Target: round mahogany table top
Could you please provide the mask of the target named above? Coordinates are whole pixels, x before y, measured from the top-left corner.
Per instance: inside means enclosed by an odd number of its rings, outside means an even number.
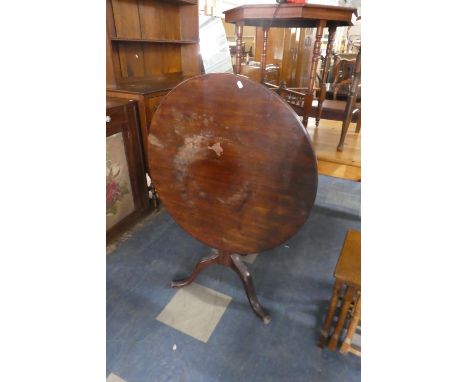
[[[243,254],[257,253],[275,247],[290,238],[306,220],[314,203],[317,187],[317,169],[316,158],[308,135],[295,112],[276,94],[262,85],[254,82],[243,76],[222,73],[197,76],[183,82],[165,96],[153,117],[148,138],[148,150],[150,174],[165,208],[178,224],[196,239],[213,248],[228,252]]]

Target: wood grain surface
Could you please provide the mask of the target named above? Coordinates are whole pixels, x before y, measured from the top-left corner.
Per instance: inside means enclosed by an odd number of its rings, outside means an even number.
[[[309,137],[293,110],[280,97],[263,86],[241,76],[230,74],[208,74],[191,78],[174,88],[162,101],[153,117],[148,138],[149,169],[163,204],[178,224],[195,238],[209,246],[220,250],[242,254],[256,253],[275,247],[290,238],[306,220],[314,203],[317,187],[317,162]]]

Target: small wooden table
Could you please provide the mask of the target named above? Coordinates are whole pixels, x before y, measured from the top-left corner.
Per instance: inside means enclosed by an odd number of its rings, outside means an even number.
[[[328,28],[329,34],[325,60],[322,72],[322,78],[325,79],[329,69],[333,44],[337,27],[353,25],[352,20],[353,14],[357,12],[357,8],[312,4],[282,4],[246,5],[234,8],[224,12],[226,22],[236,23],[236,41],[237,45],[235,72],[239,75],[241,66],[243,26],[263,27],[263,47],[261,59],[262,75],[262,82],[264,82],[269,28],[273,27],[288,28],[317,28],[315,43],[309,61],[308,75],[309,81],[305,94],[271,86],[270,87],[287,96],[299,97],[302,108],[303,125],[307,127],[308,118],[311,114],[315,91],[326,92],[326,81],[322,81],[321,89],[314,89],[314,83],[320,57],[320,49],[324,28]]]
[[[360,320],[361,294],[361,234],[357,231],[349,230],[346,236],[340,256],[336,266],[334,275],[336,279],[326,318],[321,331],[319,346],[323,347],[328,340],[328,350],[334,350],[337,345],[346,319],[351,307],[353,307],[350,322],[346,336],[341,348],[341,351],[345,353],[351,350],[351,340],[353,335]],[[328,336],[340,295],[342,299],[342,303],[338,315],[338,320],[333,331],[331,336]],[[359,352],[354,351],[356,355]]]
[[[209,265],[218,264],[230,267],[240,276],[252,309],[266,323],[270,322],[270,317],[260,304],[255,293],[251,276],[240,256],[261,252],[279,245],[291,237],[305,222],[314,203],[317,187],[317,163],[309,136],[292,110],[280,97],[263,86],[245,77],[231,74],[207,74],[190,79],[177,86],[163,99],[153,118],[148,139],[149,168],[152,178],[158,185],[158,191],[165,208],[178,224],[192,236],[215,250],[212,255],[202,259],[188,278],[171,283],[173,287],[182,287],[192,282],[198,274]]]

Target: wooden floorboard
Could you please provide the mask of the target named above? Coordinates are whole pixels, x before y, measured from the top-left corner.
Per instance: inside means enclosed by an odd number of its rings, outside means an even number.
[[[317,158],[318,162],[318,169],[320,174],[358,181],[361,181],[361,135],[355,132],[356,123],[351,123],[346,138],[344,146],[344,150],[340,152],[336,150],[339,140],[341,132],[341,122],[328,120],[321,120],[318,128],[315,127],[315,119],[309,119],[308,129]]]

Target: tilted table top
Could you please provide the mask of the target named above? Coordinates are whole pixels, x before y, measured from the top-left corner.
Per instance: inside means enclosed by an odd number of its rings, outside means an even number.
[[[177,223],[195,238],[211,247],[233,253],[246,254],[259,252],[275,247],[290,238],[306,220],[314,203],[317,187],[317,169],[316,158],[308,135],[295,113],[280,97],[263,86],[242,76],[230,74],[208,74],[191,78],[174,88],[161,102],[153,117],[148,138],[149,167],[151,176],[164,206]]]

